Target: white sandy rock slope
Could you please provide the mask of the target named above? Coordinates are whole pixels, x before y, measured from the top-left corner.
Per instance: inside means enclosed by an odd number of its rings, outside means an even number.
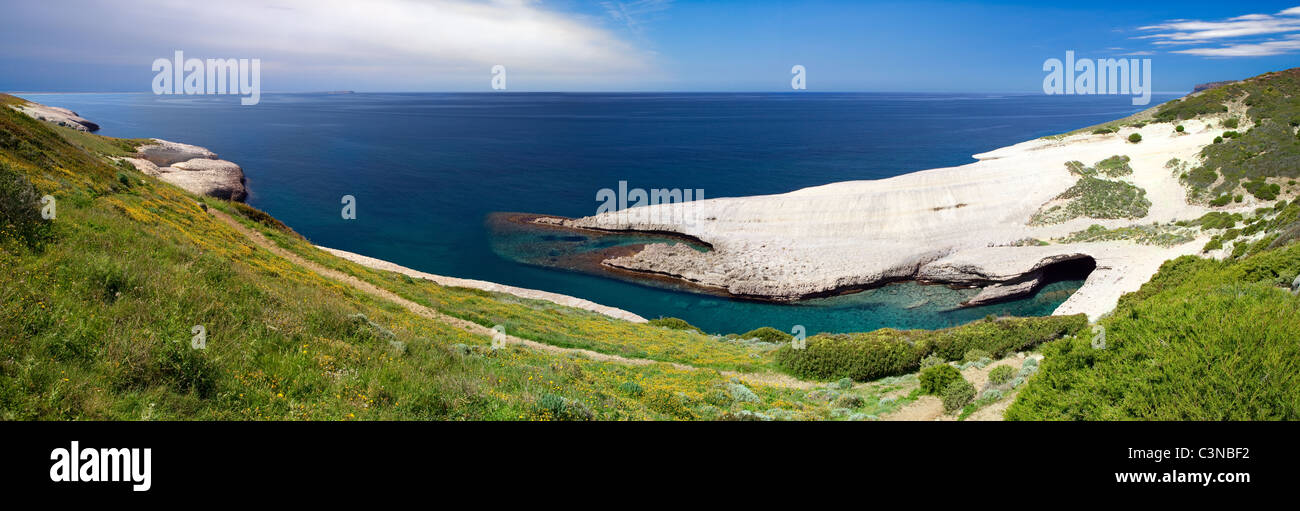
[[[88,132],[98,131],[99,125],[81,117],[75,112],[65,108],[49,106],[31,102],[23,103],[12,107],[38,120],[49,122],[81,131]]]
[[[1027,246],[1013,246],[1021,239],[1049,240],[1099,224],[1109,228],[1197,218],[1209,209],[1187,204],[1184,187],[1164,164],[1174,157],[1189,161],[1219,133],[1202,121],[1185,121],[1187,134],[1175,134],[1171,123],[1152,124],[1107,135],[1080,134],[1058,139],[1038,139],[974,156],[977,162],[957,167],[926,170],[881,180],[841,182],[775,195],[712,199],[681,204],[642,207],[566,221],[572,227],[667,231],[693,236],[715,247],[705,254],[682,246],[651,245],[638,254],[605,261],[609,266],[668,275],[735,294],[787,300],[897,279],[927,279],[946,283],[1021,281],[1047,262],[1081,256],[1094,258],[1098,266],[1080,290],[1054,312],[1058,314],[1086,313],[1092,320],[1113,309],[1121,294],[1139,289],[1166,259],[1197,252],[1205,238],[1168,248],[1123,241]],[[1100,220],[1084,217],[1053,225],[1029,226],[1029,219],[1039,208],[1076,183],[1078,177],[1070,174],[1064,164],[1075,159],[1089,165],[1114,155],[1129,155],[1134,173],[1121,179],[1145,189],[1152,204],[1146,217],[1134,220]],[[1143,136],[1140,144],[1126,141],[1135,131]],[[1248,201],[1238,207],[1246,211],[1258,205]]]
[[[141,146],[137,150],[141,158],[124,158],[142,172],[176,185],[192,193],[236,201],[244,201],[248,195],[243,172],[237,164],[216,158],[216,154],[202,147],[156,139],[154,143]]]

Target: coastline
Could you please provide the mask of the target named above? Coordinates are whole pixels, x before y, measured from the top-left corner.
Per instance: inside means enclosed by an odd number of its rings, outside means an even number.
[[[1186,134],[1170,135],[1168,125],[1153,124],[1106,135],[1079,133],[1036,139],[974,155],[976,162],[960,166],[917,171],[880,180],[835,182],[774,195],[710,199],[679,204],[694,210],[689,217],[707,219],[694,225],[653,222],[642,219],[673,218],[649,206],[577,219],[525,214],[534,225],[591,233],[648,235],[673,238],[709,248],[702,252],[680,244],[651,243],[622,249],[611,257],[589,261],[625,281],[651,281],[727,298],[777,303],[847,294],[905,281],[983,290],[969,305],[983,305],[1030,295],[1044,284],[1041,275],[1052,263],[1089,258],[1096,262],[1084,285],[1052,313],[1061,314],[1085,313],[1093,321],[1113,308],[1121,294],[1137,290],[1168,259],[1197,252],[1206,239],[1200,236],[1175,247],[1153,247],[1118,241],[1020,246],[1022,240],[1055,239],[1097,224],[1108,228],[1195,218],[1211,209],[1186,203],[1184,188],[1160,165],[1172,155],[1189,159],[1214,136],[1206,122],[1190,120]],[[1029,226],[1026,219],[1074,181],[1062,164],[1069,160],[1094,161],[1116,154],[1133,154],[1133,182],[1151,194],[1152,210],[1142,218],[1122,220],[1075,219],[1055,225]],[[239,201],[246,195],[239,167],[200,147],[154,139],[152,145],[141,146],[141,158],[122,158],[147,174],[172,182],[194,193]],[[363,255],[321,248],[369,267],[395,271],[442,284],[494,291],[576,307],[635,322],[647,321],[634,313],[571,296],[477,280],[429,274]],[[182,182],[206,172],[219,173],[221,178],[197,183]],[[1144,136],[1141,145],[1124,142],[1132,132]],[[1248,203],[1228,211],[1247,210],[1256,205]]]
[[[646,319],[634,313],[617,308],[603,305],[587,300],[557,293],[516,287],[485,281],[437,275],[419,271],[390,262],[354,253],[317,245],[318,248],[340,258],[374,269],[399,273],[415,278],[427,280],[442,286],[471,288],[485,291],[509,294],[522,298],[548,301],[560,305],[582,309],[635,323],[646,323]]]
[[[1096,264],[1082,287],[1052,313],[1058,315],[1085,313],[1093,322],[1114,308],[1122,294],[1138,290],[1168,259],[1199,253],[1210,236],[1203,232],[1188,233],[1182,242],[1167,246],[1138,244],[1135,240],[1071,242],[1068,237],[1098,225],[1108,230],[1155,225],[1173,229],[1173,222],[1194,220],[1211,211],[1247,212],[1264,204],[1251,199],[1224,210],[1187,202],[1187,189],[1168,166],[1171,158],[1192,162],[1219,132],[1212,125],[1218,118],[1181,121],[1187,130],[1175,133],[1170,123],[1128,125],[1112,133],[1091,133],[1083,129],[1065,135],[1031,140],[974,155],[976,162],[960,166],[923,170],[880,180],[838,182],[771,195],[725,198],[642,207],[563,221],[565,227],[619,232],[674,233],[702,241],[715,249],[704,253],[665,244],[650,244],[636,254],[604,260],[605,266],[687,282],[700,287],[725,290],[729,295],[783,301],[838,294],[904,280],[985,288],[987,300],[1007,299],[1037,288],[1036,277],[1046,266],[1062,261],[1091,258]],[[1135,188],[1147,202],[1140,216],[1119,217],[1083,215],[1047,224],[1032,221],[1080,179],[1065,163],[1077,161],[1091,165],[1114,156],[1127,156],[1132,172],[1111,181]],[[1157,106],[1130,118],[1150,119]],[[706,220],[680,222],[667,208],[683,217]],[[1127,140],[1140,134],[1140,144]]]

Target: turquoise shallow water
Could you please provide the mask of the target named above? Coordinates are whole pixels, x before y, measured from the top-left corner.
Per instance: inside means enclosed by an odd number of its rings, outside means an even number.
[[[713,332],[743,332],[762,325],[788,330],[797,323],[809,331],[859,331],[882,327],[929,328],[954,325],[994,313],[1028,315],[1050,313],[1078,283],[1054,283],[1028,299],[954,312],[947,307],[972,291],[902,283],[854,295],[782,305],[731,300],[531,264],[494,237],[486,221],[493,212],[514,211],[577,217],[596,213],[598,190],[627,181],[630,187],[704,189],[706,197],[770,194],[843,180],[883,178],[918,170],[969,163],[972,154],[1129,115],[1137,110],[1124,97],[961,94],[549,94],[267,94],[257,106],[241,107],[235,97],[171,97],[146,94],[29,94],[31,100],[72,109],[102,126],[101,134],[123,137],[157,137],[204,146],[243,166],[251,189],[250,205],[266,210],[318,244],[355,252],[433,273],[479,279],[573,295],[652,317],[676,315]],[[357,198],[357,220],[343,220],[339,214],[343,194]],[[554,249],[546,243],[521,252]]]

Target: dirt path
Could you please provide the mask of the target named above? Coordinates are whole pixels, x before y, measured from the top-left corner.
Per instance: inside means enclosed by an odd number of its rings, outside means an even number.
[[[243,235],[260,247],[295,264],[325,277],[348,285],[367,294],[393,302],[420,316],[452,325],[472,333],[492,338],[498,332],[482,325],[450,316],[404,298],[390,291],[377,287],[354,276],[330,269],[305,259],[278,246],[260,233],[243,225],[225,213],[209,207],[208,212],[220,221]],[[506,334],[505,342],[552,353],[564,355],[577,354],[593,360],[639,366],[661,363],[667,363],[678,369],[687,370],[697,370],[701,368],[684,364],[618,356],[577,348],[564,348],[517,337]],[[743,373],[732,371],[718,371],[724,376],[737,378],[752,383],[805,389],[817,387],[816,383],[799,380],[784,374],[768,373]]]
[[[956,414],[945,414],[941,400],[934,396],[922,396],[915,401],[906,405],[894,412],[882,417],[882,420],[897,421],[911,421],[956,420]],[[1018,371],[1028,357],[1022,354],[1012,354],[1005,358],[994,362],[982,368],[971,366],[961,372],[963,377],[974,385],[978,392],[983,389],[988,381],[988,375],[991,370],[1000,366],[1009,366]],[[971,421],[1001,421],[1003,413],[1015,399],[1017,391],[1012,391],[998,401],[974,412],[964,420]],[[900,392],[909,390],[900,388]]]

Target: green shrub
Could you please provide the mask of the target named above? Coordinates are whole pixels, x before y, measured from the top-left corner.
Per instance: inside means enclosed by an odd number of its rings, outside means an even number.
[[[890,329],[884,329],[862,334],[821,334],[808,338],[805,349],[794,349],[788,344],[781,346],[775,353],[776,362],[784,369],[794,375],[802,378],[826,380],[849,378],[859,381],[868,381],[883,377],[913,372],[918,367],[921,359],[926,353],[908,341],[910,334]]]
[[[537,405],[539,411],[556,420],[575,421],[591,420],[595,414],[584,404],[555,394],[545,394],[538,400]]]
[[[820,334],[809,338],[805,349],[795,349],[787,344],[776,350],[775,358],[779,367],[797,377],[821,380],[832,380],[847,377],[859,381],[869,381],[884,377],[914,372],[921,368],[921,360],[932,354],[942,360],[960,360],[972,349],[984,350],[990,357],[1001,357],[1010,352],[1021,351],[1068,334],[1076,333],[1087,325],[1086,315],[1076,315],[984,320],[946,329],[930,331],[922,330],[904,331],[885,329],[859,334]]]
[[[761,400],[754,392],[743,384],[735,383],[727,383],[726,386],[728,395],[734,400],[738,402],[760,402]]]
[[[982,359],[989,359],[991,356],[988,351],[978,348],[974,348],[967,351],[962,357],[962,361],[967,363],[976,362]]]
[[[1183,133],[1185,131],[1185,127],[1184,126],[1180,124],[1175,127],[1175,131],[1179,133]]]
[[[775,343],[789,342],[793,337],[792,335],[781,331],[771,327],[761,327],[746,333],[740,335],[741,339],[757,339],[764,342]]]
[[[1128,141],[1132,143],[1137,143],[1141,142],[1142,138],[1141,134],[1137,133],[1134,133],[1130,135],[1129,134]]]
[[[988,375],[989,381],[995,384],[1003,384],[1008,382],[1015,376],[1016,372],[1011,366],[1003,365],[1004,366],[999,366],[991,370]]]
[[[1229,139],[1235,138],[1241,135],[1238,132],[1234,131],[1227,131],[1222,134],[1222,138]]]
[[[963,408],[973,400],[975,396],[976,390],[970,382],[959,376],[958,379],[950,383],[942,392],[941,398],[945,412],[952,413]]]
[[[1080,217],[1103,219],[1140,218],[1147,215],[1151,202],[1147,199],[1145,190],[1132,184],[1120,181],[1113,181],[1085,175],[1077,181],[1075,185],[1059,195],[1054,199],[1067,201],[1065,205],[1047,207],[1036,212],[1030,220],[1031,225],[1056,224]]]
[[[1130,165],[1131,158],[1126,155],[1115,155],[1097,162],[1094,166],[1097,172],[1109,177],[1118,177],[1127,175],[1131,175],[1133,171]]]
[[[959,380],[964,381],[959,371],[947,363],[929,368],[921,372],[919,377],[920,387],[926,394],[938,395],[952,383]]]
[[[1239,125],[1239,119],[1236,117],[1232,117],[1224,120],[1222,124],[1225,128],[1236,129]]]
[[[1261,200],[1275,200],[1281,191],[1280,185],[1272,184],[1262,181],[1249,181],[1242,186],[1250,193]]]
[[[662,317],[647,321],[647,325],[663,327],[676,330],[688,330],[703,333],[701,329],[690,324],[686,321],[682,319],[673,317]]]
[[[640,397],[644,392],[643,387],[637,383],[632,381],[628,381],[619,385],[619,390],[633,397]]]
[[[41,216],[41,196],[24,175],[0,162],[0,243],[11,238],[32,249],[38,249],[53,238],[53,222],[45,219]]]
[[[1042,348],[1045,356],[1040,373],[1024,388],[1004,416],[1012,420],[1295,420],[1300,419],[1300,335],[1300,300],[1276,284],[1300,269],[1300,245],[1294,244],[1254,254],[1233,262],[1184,256],[1164,263],[1159,272],[1138,291],[1124,295],[1115,310],[1101,322],[1107,330],[1107,349],[1094,349],[1086,336],[1052,343]]]
[[[931,354],[923,358],[920,364],[920,369],[924,370],[924,369],[945,363],[945,361],[942,357],[935,355]]]

